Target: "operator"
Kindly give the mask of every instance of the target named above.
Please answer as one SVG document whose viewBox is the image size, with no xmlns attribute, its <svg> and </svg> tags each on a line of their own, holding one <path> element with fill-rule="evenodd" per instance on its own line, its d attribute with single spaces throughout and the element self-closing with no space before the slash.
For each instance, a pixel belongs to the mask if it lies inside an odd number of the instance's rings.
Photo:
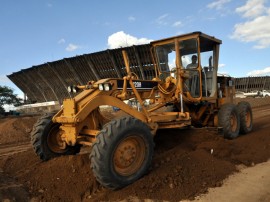
<svg viewBox="0 0 270 202">
<path fill-rule="evenodd" d="M 193 62 L 189 64 L 185 67 L 188 69 L 190 69 L 197 68 L 198 64 L 197 63 L 197 55 L 193 55 L 191 59 L 192 61 Z"/>
<path fill-rule="evenodd" d="M 199 95 L 199 85 L 198 72 L 194 70 L 195 71 L 189 71 L 189 81 L 187 83 L 189 87 L 190 92 L 193 97 L 198 97 Z M 188 64 L 186 67 L 186 69 L 196 69 L 198 66 L 197 59 L 197 55 L 192 55 L 191 60 L 192 58 L 192 63 Z"/>
</svg>

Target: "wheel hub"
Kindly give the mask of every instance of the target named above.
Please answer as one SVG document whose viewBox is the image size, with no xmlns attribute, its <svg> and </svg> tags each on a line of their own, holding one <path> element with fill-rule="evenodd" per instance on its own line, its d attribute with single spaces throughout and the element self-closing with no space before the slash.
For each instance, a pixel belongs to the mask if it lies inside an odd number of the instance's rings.
<svg viewBox="0 0 270 202">
<path fill-rule="evenodd" d="M 50 149 L 54 152 L 58 153 L 62 153 L 66 151 L 66 149 L 67 145 L 65 141 L 63 141 L 62 134 L 62 130 L 60 130 L 56 126 L 52 128 L 48 135 L 47 139 L 47 143 Z"/>
<path fill-rule="evenodd" d="M 133 145 L 126 145 L 128 146 L 123 146 L 125 147 L 120 150 L 121 155 L 120 153 L 120 161 L 121 159 L 120 165 L 120 167 L 122 163 L 123 164 L 126 166 L 130 165 L 134 160 L 136 156 L 136 147 Z"/>
<path fill-rule="evenodd" d="M 120 142 L 114 153 L 113 160 L 115 170 L 121 175 L 126 176 L 130 175 L 137 171 L 140 167 L 145 157 L 146 148 L 145 150 L 145 144 L 141 137 L 131 136 L 127 138 L 126 138 Z"/>
</svg>

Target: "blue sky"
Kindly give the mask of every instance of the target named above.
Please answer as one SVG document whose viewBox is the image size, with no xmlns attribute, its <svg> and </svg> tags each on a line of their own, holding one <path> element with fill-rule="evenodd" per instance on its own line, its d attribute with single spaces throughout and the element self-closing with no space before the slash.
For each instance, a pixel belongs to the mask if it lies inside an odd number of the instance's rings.
<svg viewBox="0 0 270 202">
<path fill-rule="evenodd" d="M 0 10 L 0 85 L 6 85 L 12 87 L 18 95 L 23 93 L 5 76 L 15 72 L 36 65 L 78 55 L 100 51 L 110 48 L 115 48 L 125 45 L 139 44 L 168 37 L 195 31 L 201 31 L 222 40 L 219 72 L 228 74 L 237 77 L 270 75 L 270 0 L 206 0 L 202 1 L 196 0 L 185 1 L 181 0 L 138 0 L 134 1 L 122 0 L 82 0 L 78 1 L 64 0 L 53 1 L 31 0 L 19 1 L 13 0 L 2 0 Z"/>
</svg>

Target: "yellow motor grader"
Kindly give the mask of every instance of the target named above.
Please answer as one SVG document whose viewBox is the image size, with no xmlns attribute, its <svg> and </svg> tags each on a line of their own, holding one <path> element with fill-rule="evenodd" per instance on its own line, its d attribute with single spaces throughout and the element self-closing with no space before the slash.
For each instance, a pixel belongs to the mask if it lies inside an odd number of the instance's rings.
<svg viewBox="0 0 270 202">
<path fill-rule="evenodd" d="M 219 48 L 222 41 L 216 38 L 200 32 L 191 33 L 151 42 L 151 55 L 155 73 L 154 79 L 148 80 L 139 79 L 134 70 L 134 66 L 130 65 L 128 54 L 123 48 L 122 53 L 122 58 L 125 64 L 126 74 L 123 78 L 109 78 L 96 81 L 91 81 L 84 85 L 73 86 L 69 87 L 69 91 L 82 91 L 72 98 L 65 99 L 61 110 L 55 114 L 47 114 L 39 119 L 35 125 L 31 135 L 31 140 L 36 154 L 44 161 L 62 155 L 75 154 L 79 152 L 82 145 L 88 145 L 92 147 L 90 155 L 91 167 L 96 178 L 102 185 L 111 189 L 118 189 L 132 183 L 144 175 L 150 167 L 154 148 L 154 143 L 153 139 L 158 129 L 182 128 L 191 126 L 196 127 L 215 127 L 221 129 L 224 138 L 231 139 L 235 138 L 240 134 L 246 134 L 252 130 L 252 112 L 250 104 L 246 102 L 241 102 L 235 105 L 233 99 L 235 90 L 234 79 L 228 76 L 218 75 Z M 110 119 L 101 112 L 101 106 L 112 106 L 124 112 Z M 136 101 L 136 107 L 129 105 L 130 100 Z"/>
</svg>

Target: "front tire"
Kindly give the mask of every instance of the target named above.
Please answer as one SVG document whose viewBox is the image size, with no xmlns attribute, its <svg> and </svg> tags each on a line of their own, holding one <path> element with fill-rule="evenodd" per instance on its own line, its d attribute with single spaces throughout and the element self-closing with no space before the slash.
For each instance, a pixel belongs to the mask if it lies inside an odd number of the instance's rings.
<svg viewBox="0 0 270 202">
<path fill-rule="evenodd" d="M 121 188 L 136 181 L 147 172 L 151 164 L 153 154 L 154 144 L 152 135 L 148 126 L 139 120 L 131 117 L 121 117 L 121 118 L 113 120 L 105 125 L 104 127 L 97 136 L 90 155 L 91 167 L 96 178 L 102 185 L 113 190 Z"/>
<path fill-rule="evenodd" d="M 246 134 L 250 132 L 252 130 L 253 126 L 253 116 L 251 107 L 249 103 L 244 101 L 242 101 L 238 103 L 237 107 L 240 118 L 240 133 L 242 134 Z"/>
<path fill-rule="evenodd" d="M 232 104 L 224 104 L 220 109 L 218 113 L 218 125 L 223 128 L 223 132 L 224 138 L 229 139 L 233 139 L 237 137 L 238 137 L 240 128 L 240 120 L 238 111 L 236 105 Z"/>
<path fill-rule="evenodd" d="M 45 161 L 58 156 L 65 155 L 73 155 L 80 152 L 80 149 L 81 145 L 70 146 L 64 145 L 63 146 L 64 143 L 60 141 L 60 133 L 59 135 L 60 128 L 59 130 L 60 124 L 58 123 L 54 123 L 52 122 L 52 118 L 54 114 L 50 113 L 48 113 L 41 117 L 34 126 L 32 131 L 31 134 L 31 142 L 33 146 L 35 152 L 40 158 L 41 159 Z"/>
</svg>

